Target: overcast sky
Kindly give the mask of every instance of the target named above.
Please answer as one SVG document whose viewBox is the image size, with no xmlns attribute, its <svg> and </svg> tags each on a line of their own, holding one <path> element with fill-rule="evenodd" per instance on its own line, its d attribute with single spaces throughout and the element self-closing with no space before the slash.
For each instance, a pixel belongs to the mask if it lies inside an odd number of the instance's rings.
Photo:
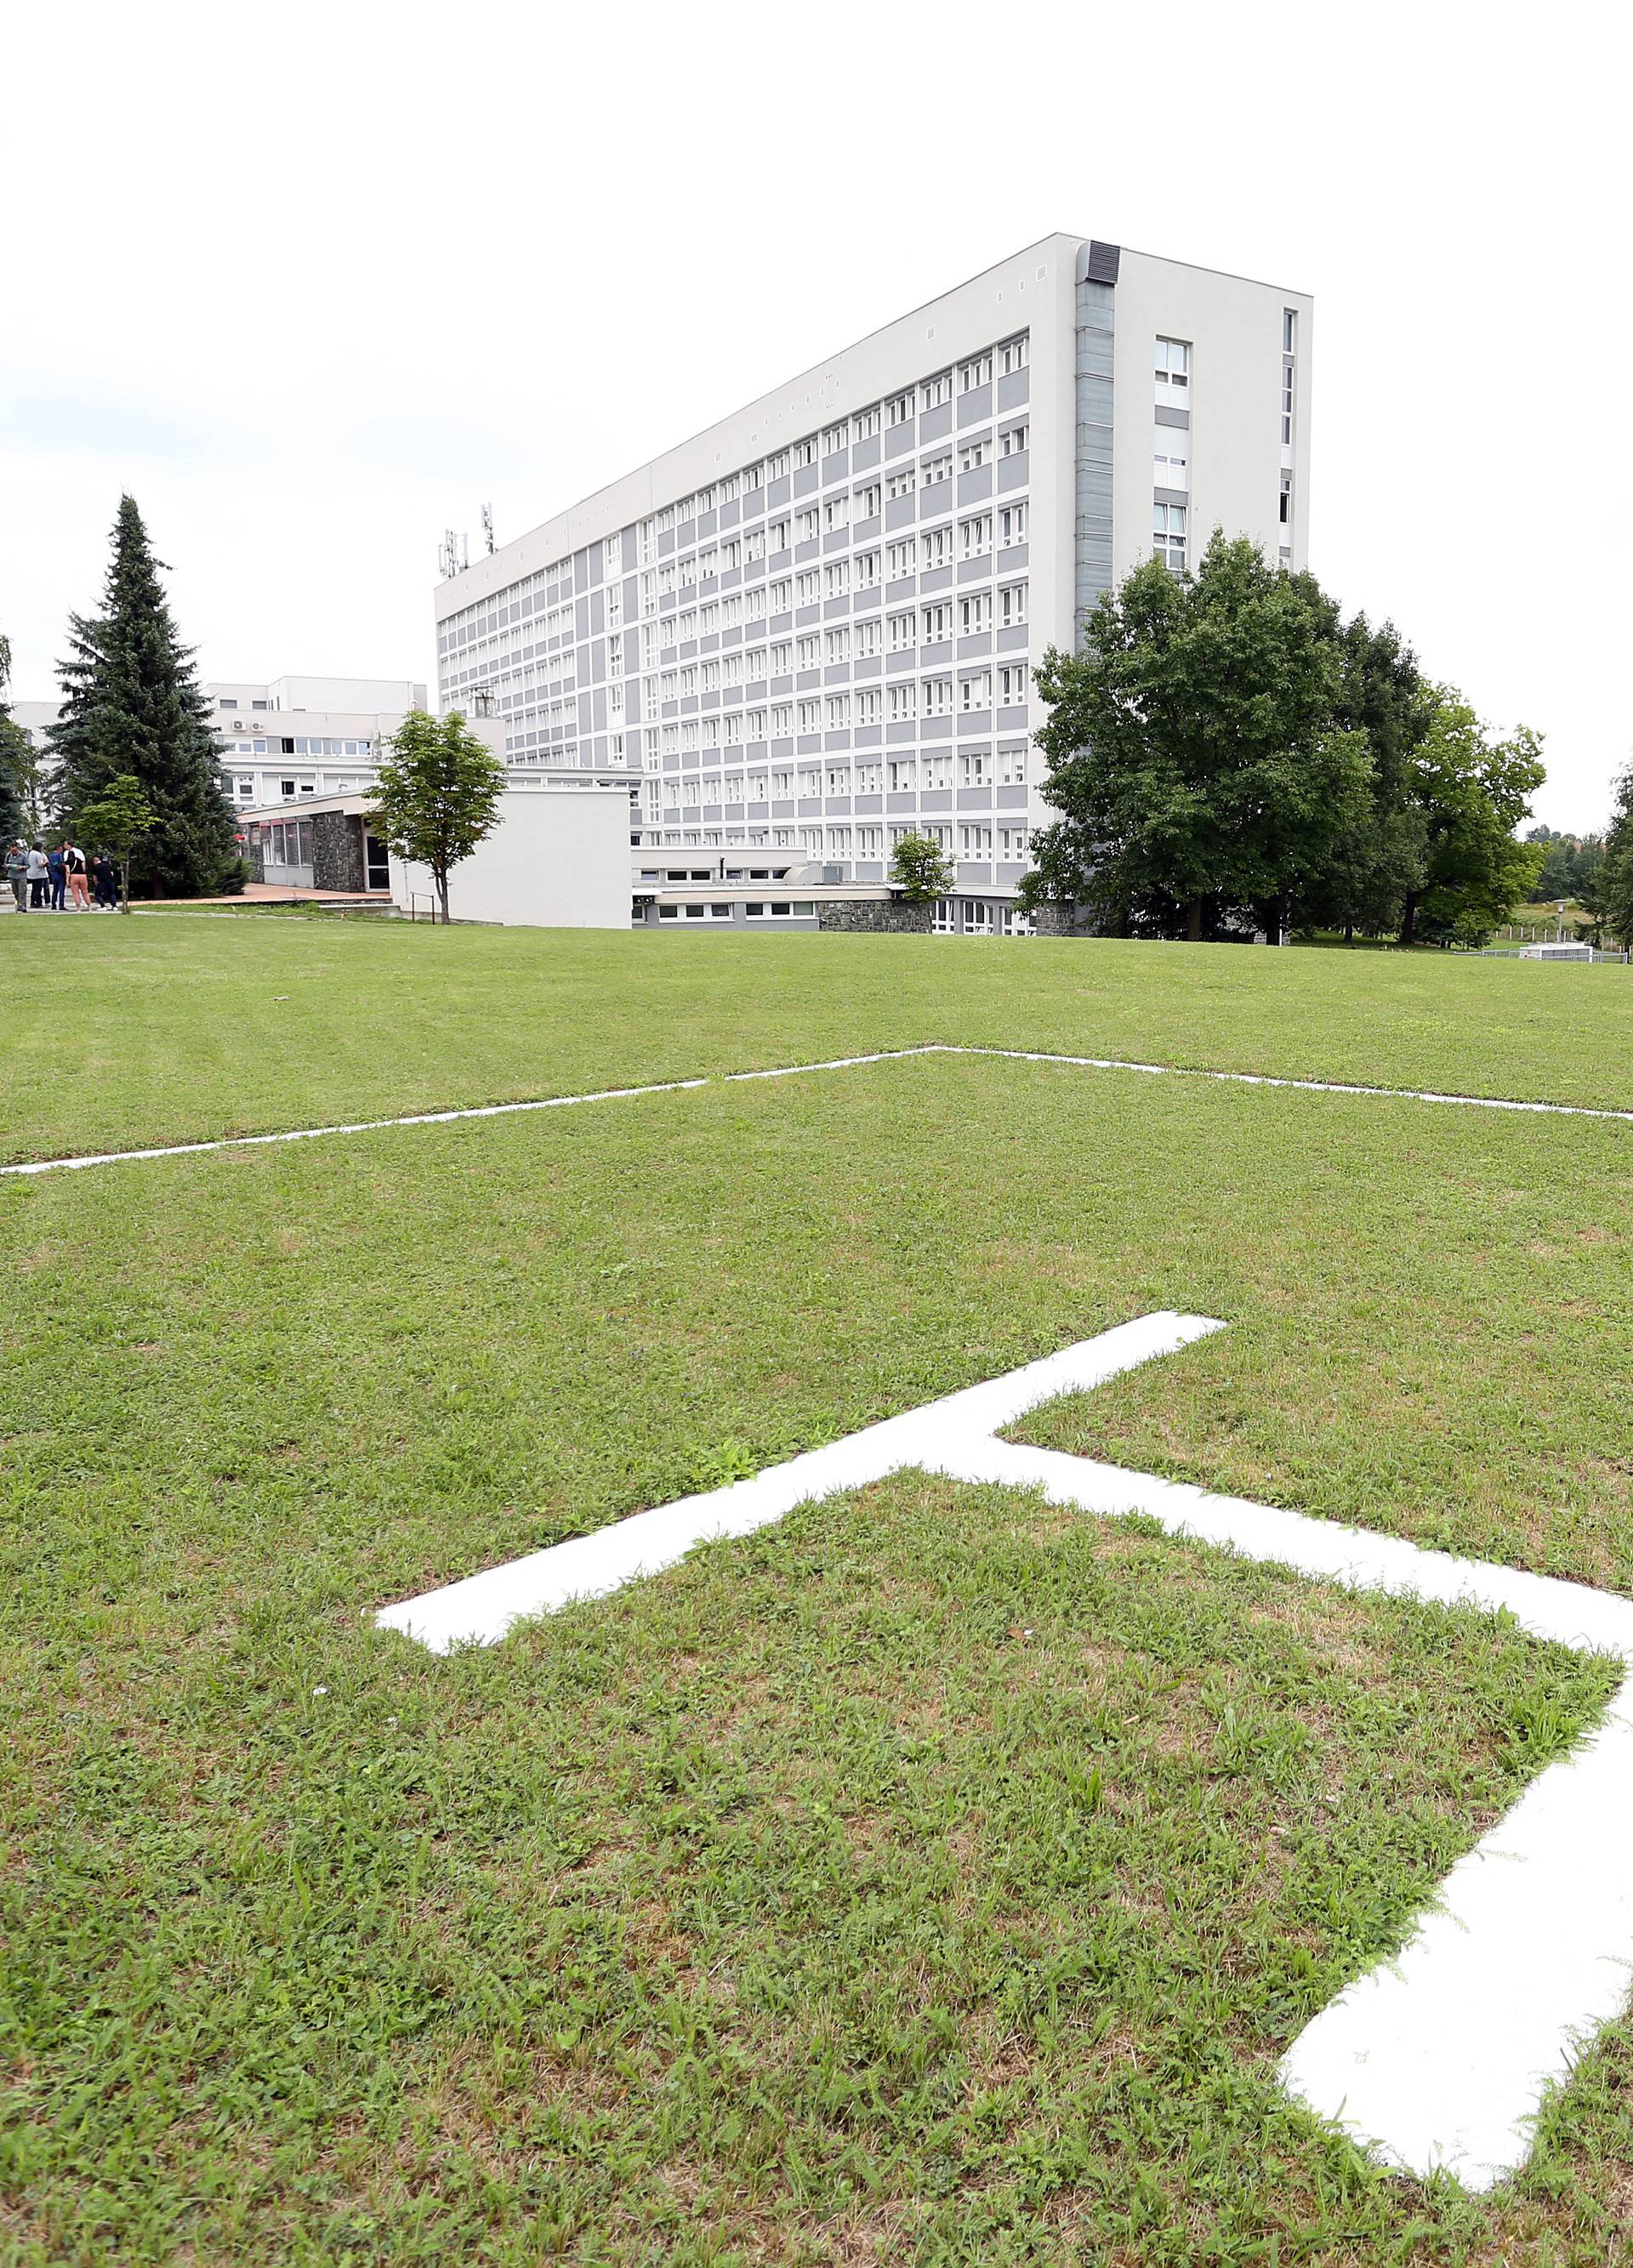
<svg viewBox="0 0 1633 2268">
<path fill-rule="evenodd" d="M 1629 345 L 1625 11 L 1563 0 L 1541 11 L 1392 4 L 1346 10 L 1169 1 L 1142 10 L 827 7 L 287 4 L 277 11 L 92 0 L 78 8 L 14 10 L 4 40 L 6 183 L 0 374 L 0 623 L 15 646 L 14 698 L 52 697 L 66 614 L 94 607 L 120 490 L 138 497 L 204 676 L 265 678 L 287 672 L 433 677 L 432 596 L 441 529 L 477 530 L 484 500 L 504 541 L 787 376 L 1055 228 L 1088 234 L 1314 293 L 1312 565 L 1346 606 L 1395 617 L 1424 660 L 1499 727 L 1526 720 L 1545 733 L 1550 776 L 1536 814 L 1558 827 L 1598 826 L 1633 737 L 1622 680 L 1629 607 L 1628 454 L 1618 438 L 1578 449 L 1575 423 L 1620 431 Z"/>
</svg>

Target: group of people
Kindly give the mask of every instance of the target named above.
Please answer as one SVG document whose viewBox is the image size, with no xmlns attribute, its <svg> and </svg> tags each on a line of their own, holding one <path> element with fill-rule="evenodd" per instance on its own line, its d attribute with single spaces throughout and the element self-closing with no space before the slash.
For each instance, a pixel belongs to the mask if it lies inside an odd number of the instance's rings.
<svg viewBox="0 0 1633 2268">
<path fill-rule="evenodd" d="M 5 854 L 4 871 L 18 911 L 118 909 L 118 886 L 112 860 L 100 851 L 89 858 L 79 847 L 66 840 L 48 851 L 40 843 L 29 846 L 15 839 Z"/>
</svg>

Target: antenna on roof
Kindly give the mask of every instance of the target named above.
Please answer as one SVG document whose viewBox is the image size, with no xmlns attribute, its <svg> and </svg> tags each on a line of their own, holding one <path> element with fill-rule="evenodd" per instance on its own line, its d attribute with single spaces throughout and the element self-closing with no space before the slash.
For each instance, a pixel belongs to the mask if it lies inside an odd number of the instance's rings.
<svg viewBox="0 0 1633 2268">
<path fill-rule="evenodd" d="M 491 507 L 490 504 L 484 504 L 481 508 L 481 517 L 487 554 L 491 556 L 494 554 L 496 548 L 494 536 Z"/>
<path fill-rule="evenodd" d="M 451 529 L 447 529 L 439 549 L 439 569 L 445 579 L 450 579 L 464 571 L 468 565 L 467 541 L 465 536 Z"/>
</svg>

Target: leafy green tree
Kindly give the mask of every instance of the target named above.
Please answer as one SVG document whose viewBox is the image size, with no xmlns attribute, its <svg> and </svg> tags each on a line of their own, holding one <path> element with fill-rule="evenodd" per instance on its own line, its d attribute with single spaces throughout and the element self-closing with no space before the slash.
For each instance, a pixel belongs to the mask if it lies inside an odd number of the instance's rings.
<svg viewBox="0 0 1633 2268">
<path fill-rule="evenodd" d="M 63 817 L 77 836 L 89 832 L 82 814 L 116 778 L 134 777 L 156 816 L 133 856 L 142 893 L 183 897 L 214 893 L 240 877 L 232 813 L 222 786 L 217 741 L 188 650 L 180 641 L 136 501 L 122 496 L 112 534 L 113 554 L 99 617 L 70 616 L 70 659 L 59 665 L 65 709 L 48 735 L 62 764 L 60 802 Z"/>
<path fill-rule="evenodd" d="M 1406 895 L 1422 887 L 1427 862 L 1427 823 L 1416 794 L 1415 756 L 1430 729 L 1435 703 L 1416 658 L 1391 622 L 1374 629 L 1363 613 L 1342 623 L 1340 608 L 1306 570 L 1291 579 L 1316 611 L 1337 652 L 1341 671 L 1333 713 L 1339 726 L 1364 733 L 1371 762 L 1368 795 L 1353 824 L 1338 832 L 1321 873 L 1302 895 L 1297 913 L 1302 925 L 1341 929 L 1349 943 L 1357 929 L 1372 935 L 1397 928 Z"/>
<path fill-rule="evenodd" d="M 1604 854 L 1585 902 L 1596 929 L 1612 936 L 1623 949 L 1633 951 L 1633 762 L 1629 762 L 1615 782 L 1615 805 L 1604 839 Z"/>
<path fill-rule="evenodd" d="M 949 895 L 955 887 L 956 871 L 952 862 L 932 837 L 911 832 L 901 838 L 891 855 L 890 879 L 908 902 L 921 904 Z"/>
<path fill-rule="evenodd" d="M 121 872 L 121 912 L 129 913 L 129 870 L 132 855 L 141 843 L 159 824 L 157 814 L 135 776 L 125 774 L 112 779 L 98 796 L 80 807 L 78 821 L 85 841 L 110 852 L 119 860 Z"/>
<path fill-rule="evenodd" d="M 1336 721 L 1341 669 L 1332 637 L 1308 593 L 1267 562 L 1255 544 L 1216 532 L 1194 578 L 1152 559 L 1135 568 L 1088 618 L 1086 646 L 1073 655 L 1051 648 L 1036 676 L 1050 717 L 1037 736 L 1049 760 L 1048 799 L 1063 815 L 1038 839 L 1029 903 L 1047 894 L 1090 904 L 1105 928 L 1156 930 L 1199 940 L 1230 910 L 1247 908 L 1269 936 L 1279 936 L 1294 902 L 1324 874 L 1337 841 L 1363 825 L 1372 774 L 1365 733 Z"/>
<path fill-rule="evenodd" d="M 1604 856 L 1604 843 L 1600 836 L 1559 833 L 1543 825 L 1526 830 L 1526 842 L 1542 846 L 1542 860 L 1534 887 L 1540 901 L 1575 901 L 1585 904 Z"/>
<path fill-rule="evenodd" d="M 1532 895 L 1541 860 L 1541 846 L 1519 841 L 1514 830 L 1529 814 L 1531 798 L 1546 776 L 1539 735 L 1523 725 L 1508 740 L 1494 740 L 1467 703 L 1453 688 L 1435 688 L 1431 727 L 1415 759 L 1419 795 L 1428 832 L 1428 858 L 1422 887 L 1405 898 L 1400 941 L 1478 943 Z"/>
<path fill-rule="evenodd" d="M 440 721 L 424 711 L 413 711 L 387 744 L 393 755 L 381 768 L 374 789 L 374 828 L 395 855 L 431 867 L 445 924 L 448 919 L 448 874 L 454 866 L 466 858 L 498 824 L 499 799 L 507 783 L 504 766 L 457 711 Z"/>
</svg>

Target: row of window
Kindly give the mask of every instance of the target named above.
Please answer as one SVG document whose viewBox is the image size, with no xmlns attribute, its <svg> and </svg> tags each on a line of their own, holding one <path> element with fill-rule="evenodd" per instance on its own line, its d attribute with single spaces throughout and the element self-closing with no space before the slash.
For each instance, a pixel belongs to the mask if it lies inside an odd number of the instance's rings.
<svg viewBox="0 0 1633 2268">
<path fill-rule="evenodd" d="M 655 749 L 648 735 L 648 757 L 732 747 L 824 731 L 866 730 L 885 724 L 1024 707 L 1029 696 L 1030 670 L 1024 666 L 901 680 L 884 686 L 864 686 L 677 721 L 666 720 L 660 725 Z"/>
<path fill-rule="evenodd" d="M 730 921 L 734 915 L 730 902 L 659 906 L 658 914 L 660 921 Z M 790 901 L 746 902 L 742 909 L 745 920 L 814 917 L 814 902 Z"/>
<path fill-rule="evenodd" d="M 913 755 L 828 759 L 821 764 L 777 768 L 764 771 L 693 774 L 647 780 L 647 801 L 717 802 L 757 801 L 812 796 L 910 791 L 918 786 L 928 791 L 950 789 L 956 782 L 963 787 L 1025 784 L 1028 756 L 1023 747 L 994 752 L 990 749 Z"/>
</svg>

